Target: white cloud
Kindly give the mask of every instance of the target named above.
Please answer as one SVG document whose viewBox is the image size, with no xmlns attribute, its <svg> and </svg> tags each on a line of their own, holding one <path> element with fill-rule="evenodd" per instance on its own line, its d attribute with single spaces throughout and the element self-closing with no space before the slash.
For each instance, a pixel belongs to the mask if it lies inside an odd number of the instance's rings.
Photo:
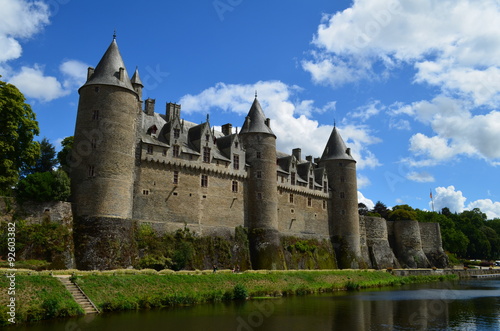
<svg viewBox="0 0 500 331">
<path fill-rule="evenodd" d="M 386 108 L 379 100 L 372 100 L 365 105 L 357 108 L 355 111 L 348 113 L 348 117 L 349 116 L 353 118 L 361 120 L 362 122 L 366 122 L 368 120 L 372 117 L 377 115 L 383 110 Z"/>
<path fill-rule="evenodd" d="M 271 120 L 271 127 L 277 138 L 277 147 L 281 152 L 290 153 L 293 148 L 302 148 L 303 155 L 321 156 L 324 148 L 333 128 L 331 125 L 321 125 L 315 120 L 310 117 L 314 112 L 331 111 L 335 110 L 335 102 L 330 102 L 322 107 L 316 107 L 313 100 L 299 100 L 294 96 L 302 89 L 297 86 L 289 86 L 279 81 L 260 81 L 254 84 L 230 84 L 218 83 L 214 86 L 206 89 L 197 95 L 184 95 L 180 101 L 186 113 L 201 112 L 205 113 L 214 108 L 244 116 L 248 113 L 255 91 L 258 90 L 258 98 L 265 113 Z M 367 127 L 362 125 L 344 124 L 339 130 L 346 144 L 352 148 L 353 157 L 357 160 L 358 170 L 367 167 L 375 167 L 380 165 L 379 160 L 366 148 L 372 144 L 377 143 L 381 140 L 371 135 L 371 131 Z"/>
<path fill-rule="evenodd" d="M 426 172 L 419 172 L 411 171 L 413 172 L 409 172 L 406 176 L 407 179 L 417 182 L 423 182 L 421 183 L 429 182 L 433 182 L 435 181 L 434 177 L 430 174 Z"/>
<path fill-rule="evenodd" d="M 500 202 L 493 202 L 492 200 L 488 199 L 481 199 L 470 203 L 467 205 L 467 209 L 471 210 L 475 208 L 479 208 L 483 213 L 487 214 L 488 219 L 499 218 L 500 218 Z"/>
<path fill-rule="evenodd" d="M 372 200 L 365 197 L 364 196 L 359 190 L 357 194 L 358 196 L 358 203 L 362 203 L 366 205 L 369 210 L 373 209 L 374 205 L 375 205 L 373 201 Z"/>
<path fill-rule="evenodd" d="M 20 57 L 22 52 L 22 48 L 18 39 L 29 38 L 41 31 L 45 25 L 49 24 L 49 17 L 50 15 L 48 5 L 41 1 L 9 0 L 0 0 L 0 8 L 2 8 L 0 16 L 0 63 L 15 59 Z"/>
<path fill-rule="evenodd" d="M 311 74 L 312 80 L 317 83 L 328 84 L 334 87 L 364 79 L 387 76 L 388 71 L 408 65 L 416 70 L 415 83 L 425 83 L 439 87 L 444 91 L 452 91 L 471 98 L 476 105 L 489 104 L 498 104 L 500 88 L 500 31 L 497 26 L 500 19 L 500 7 L 497 0 L 428 0 L 423 2 L 419 0 L 354 0 L 351 7 L 331 15 L 325 15 L 313 40 L 315 47 L 311 52 L 310 58 L 302 61 L 302 67 Z"/>
<path fill-rule="evenodd" d="M 388 112 L 393 120 L 396 116 L 407 115 L 431 127 L 434 132 L 434 136 L 428 136 L 422 133 L 416 133 L 411 137 L 409 150 L 413 155 L 405 161 L 414 166 L 426 166 L 439 164 L 461 156 L 480 158 L 486 160 L 495 166 L 500 159 L 500 146 L 497 142 L 500 135 L 500 112 L 495 110 L 481 114 L 473 114 L 470 102 L 453 99 L 445 96 L 438 96 L 432 100 L 415 102 L 410 105 L 400 105 Z"/>
<path fill-rule="evenodd" d="M 455 191 L 455 186 L 448 186 L 447 188 L 443 187 L 438 187 L 435 189 L 436 193 L 434 196 L 434 206 L 436 211 L 440 211 L 441 209 L 446 207 L 449 208 L 452 213 L 456 212 L 461 213 L 465 208 L 465 203 L 466 199 L 463 195 L 461 191 Z M 432 208 L 431 202 L 429 202 L 429 207 Z"/>
<path fill-rule="evenodd" d="M 457 191 L 454 186 L 448 186 L 447 188 L 443 187 L 438 187 L 435 189 L 436 193 L 434 199 L 435 210 L 438 211 L 445 207 L 449 208 L 451 212 L 457 212 L 459 213 L 465 210 L 471 210 L 475 208 L 478 208 L 487 215 L 488 219 L 500 218 L 500 202 L 495 202 L 490 199 L 481 199 L 471 202 L 466 207 L 465 202 L 467 199 L 463 195 L 461 191 Z M 431 208 L 431 203 L 428 204 Z"/>
<path fill-rule="evenodd" d="M 362 175 L 361 176 L 358 172 L 357 177 L 357 185 L 358 189 L 360 189 L 369 186 L 371 183 L 370 179 L 366 176 Z"/>
<path fill-rule="evenodd" d="M 44 75 L 44 67 L 36 64 L 32 67 L 24 66 L 17 72 L 12 73 L 8 80 L 12 84 L 16 86 L 26 97 L 36 99 L 43 102 L 47 102 L 67 95 L 85 83 L 86 76 L 86 72 L 88 65 L 76 60 L 67 60 L 61 64 L 59 68 L 63 76 L 62 84 L 57 77 Z"/>
<path fill-rule="evenodd" d="M 43 68 L 37 65 L 30 67 L 23 66 L 19 72 L 10 77 L 9 82 L 14 85 L 27 97 L 37 99 L 44 102 L 52 100 L 66 95 L 70 93 L 70 91 L 64 89 L 61 83 L 57 79 L 56 77 L 50 76 L 45 76 L 43 72 Z"/>
<path fill-rule="evenodd" d="M 63 84 L 64 88 L 69 89 L 78 88 L 84 84 L 86 80 L 87 76 L 87 70 L 89 65 L 79 61 L 75 60 L 66 60 L 61 64 L 59 68 L 65 77 Z"/>
</svg>

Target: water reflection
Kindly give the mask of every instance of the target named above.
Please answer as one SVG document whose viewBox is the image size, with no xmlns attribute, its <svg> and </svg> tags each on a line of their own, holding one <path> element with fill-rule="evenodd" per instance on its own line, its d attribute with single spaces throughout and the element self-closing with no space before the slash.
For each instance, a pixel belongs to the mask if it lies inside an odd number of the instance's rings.
<svg viewBox="0 0 500 331">
<path fill-rule="evenodd" d="M 358 330 L 362 331 L 385 330 L 500 330 L 500 280 L 481 280 L 412 285 L 404 287 L 323 295 L 262 300 L 256 300 L 240 303 L 217 304 L 148 311 L 98 315 L 94 318 L 84 318 L 61 321 L 46 322 L 16 329 L 27 330 L 125 330 L 179 330 L 183 331 L 194 330 L 236 330 L 241 331 L 266 330 Z"/>
</svg>

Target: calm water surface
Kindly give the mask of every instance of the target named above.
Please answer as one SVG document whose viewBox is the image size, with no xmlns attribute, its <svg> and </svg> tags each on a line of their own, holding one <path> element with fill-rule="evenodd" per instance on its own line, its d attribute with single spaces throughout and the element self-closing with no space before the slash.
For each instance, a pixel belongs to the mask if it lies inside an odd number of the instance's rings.
<svg viewBox="0 0 500 331">
<path fill-rule="evenodd" d="M 42 331 L 55 330 L 73 331 L 80 330 L 140 330 L 178 330 L 182 331 L 195 330 L 236 330 L 240 331 L 263 330 L 284 330 L 288 331 L 299 330 L 428 330 L 500 330 L 500 279 L 475 280 L 422 284 L 365 291 L 250 301 L 241 303 L 211 304 L 177 308 L 136 312 L 128 312 L 90 316 L 75 319 L 46 322 L 18 328 L 16 330 Z"/>
</svg>

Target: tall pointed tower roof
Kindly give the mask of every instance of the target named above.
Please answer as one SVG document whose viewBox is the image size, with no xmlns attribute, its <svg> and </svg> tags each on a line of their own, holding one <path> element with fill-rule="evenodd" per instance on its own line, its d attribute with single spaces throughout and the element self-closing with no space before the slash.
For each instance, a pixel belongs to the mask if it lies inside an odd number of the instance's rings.
<svg viewBox="0 0 500 331">
<path fill-rule="evenodd" d="M 113 40 L 98 64 L 93 73 L 83 86 L 100 84 L 101 85 L 110 85 L 123 87 L 134 91 L 127 72 L 115 38 Z M 120 70 L 124 71 L 120 80 Z"/>
<path fill-rule="evenodd" d="M 140 78 L 138 68 L 136 68 L 131 80 L 132 85 L 133 84 L 137 84 L 143 86 L 144 86 Z"/>
<path fill-rule="evenodd" d="M 251 133 L 265 133 L 274 135 L 270 127 L 266 124 L 267 120 L 256 96 L 243 125 L 241 129 L 240 134 Z"/>
<path fill-rule="evenodd" d="M 333 160 L 350 160 L 355 161 L 353 157 L 352 157 L 350 153 L 350 149 L 346 148 L 346 146 L 335 125 L 331 134 L 320 161 Z"/>
</svg>

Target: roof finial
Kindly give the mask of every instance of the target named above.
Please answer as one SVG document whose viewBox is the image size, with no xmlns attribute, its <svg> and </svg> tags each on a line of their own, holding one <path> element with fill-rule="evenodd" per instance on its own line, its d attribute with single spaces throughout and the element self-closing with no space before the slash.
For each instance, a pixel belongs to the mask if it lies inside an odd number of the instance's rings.
<svg viewBox="0 0 500 331">
<path fill-rule="evenodd" d="M 116 29 L 114 29 L 113 40 L 116 40 Z"/>
<path fill-rule="evenodd" d="M 334 129 L 336 126 L 336 121 L 334 117 Z"/>
<path fill-rule="evenodd" d="M 209 115 L 207 112 L 206 121 L 209 122 Z"/>
<path fill-rule="evenodd" d="M 257 98 L 257 90 L 255 90 L 255 98 Z"/>
</svg>

